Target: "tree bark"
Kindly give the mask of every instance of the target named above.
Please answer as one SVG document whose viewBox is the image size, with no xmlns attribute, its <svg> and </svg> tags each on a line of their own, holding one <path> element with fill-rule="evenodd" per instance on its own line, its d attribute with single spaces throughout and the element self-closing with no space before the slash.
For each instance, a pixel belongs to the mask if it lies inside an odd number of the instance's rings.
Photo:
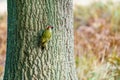
<svg viewBox="0 0 120 80">
<path fill-rule="evenodd" d="M 7 49 L 6 62 L 5 69 L 4 80 L 77 80 L 74 63 L 74 47 L 73 26 L 73 15 L 72 4 L 72 0 L 8 0 L 8 26 Z M 40 37 L 39 36 L 41 32 L 41 30 L 46 28 L 47 25 L 51 25 L 54 26 L 52 39 L 49 42 L 46 49 L 44 50 L 40 50 L 42 49 L 38 46 Z"/>
</svg>

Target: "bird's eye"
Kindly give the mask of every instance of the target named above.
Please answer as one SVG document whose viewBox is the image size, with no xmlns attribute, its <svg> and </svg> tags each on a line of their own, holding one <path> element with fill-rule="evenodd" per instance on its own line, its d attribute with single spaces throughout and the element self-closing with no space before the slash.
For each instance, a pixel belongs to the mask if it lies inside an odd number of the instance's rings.
<svg viewBox="0 0 120 80">
<path fill-rule="evenodd" d="M 52 29 L 54 28 L 52 27 L 51 27 Z"/>
</svg>

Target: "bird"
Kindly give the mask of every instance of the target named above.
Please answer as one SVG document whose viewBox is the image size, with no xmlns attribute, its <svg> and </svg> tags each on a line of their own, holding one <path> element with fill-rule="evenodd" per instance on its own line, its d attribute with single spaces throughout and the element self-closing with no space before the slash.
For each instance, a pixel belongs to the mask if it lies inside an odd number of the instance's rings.
<svg viewBox="0 0 120 80">
<path fill-rule="evenodd" d="M 41 45 L 42 49 L 45 49 L 47 44 L 50 40 L 52 36 L 52 32 L 53 26 L 49 26 L 51 25 L 47 26 L 45 30 L 43 32 L 41 38 Z"/>
</svg>

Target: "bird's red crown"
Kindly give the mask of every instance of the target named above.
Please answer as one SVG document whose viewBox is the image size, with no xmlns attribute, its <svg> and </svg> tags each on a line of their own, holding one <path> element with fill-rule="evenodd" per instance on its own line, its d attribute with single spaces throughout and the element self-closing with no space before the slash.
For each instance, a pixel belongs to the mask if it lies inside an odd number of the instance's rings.
<svg viewBox="0 0 120 80">
<path fill-rule="evenodd" d="M 53 29 L 53 26 L 48 26 L 47 29 L 51 29 L 49 28 Z"/>
</svg>

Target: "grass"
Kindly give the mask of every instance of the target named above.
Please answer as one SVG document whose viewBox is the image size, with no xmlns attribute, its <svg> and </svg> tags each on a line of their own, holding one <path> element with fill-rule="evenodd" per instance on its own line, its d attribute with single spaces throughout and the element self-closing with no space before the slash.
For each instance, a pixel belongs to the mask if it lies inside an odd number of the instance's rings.
<svg viewBox="0 0 120 80">
<path fill-rule="evenodd" d="M 120 17 L 119 19 L 120 13 L 120 7 L 119 3 L 114 3 L 110 1 L 109 2 L 105 4 L 101 2 L 95 2 L 88 6 L 76 6 L 74 9 L 74 33 L 75 39 L 74 43 L 75 45 L 74 50 L 75 48 L 75 53 L 76 65 L 77 73 L 79 80 L 120 80 L 120 58 L 120 26 Z"/>
<path fill-rule="evenodd" d="M 0 14 L 0 80 L 4 80 L 1 78 L 3 78 L 4 68 L 5 63 L 6 49 L 6 43 L 7 31 L 6 33 L 7 29 L 7 26 L 6 21 L 7 23 L 6 18 L 6 14 L 5 14 L 1 16 Z"/>
</svg>

